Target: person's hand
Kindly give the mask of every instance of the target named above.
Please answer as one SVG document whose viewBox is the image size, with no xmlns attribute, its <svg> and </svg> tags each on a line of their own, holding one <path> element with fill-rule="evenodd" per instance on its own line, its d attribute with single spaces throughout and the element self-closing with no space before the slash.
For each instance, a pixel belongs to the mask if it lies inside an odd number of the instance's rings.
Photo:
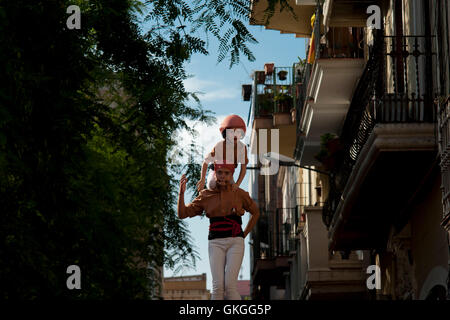
<svg viewBox="0 0 450 320">
<path fill-rule="evenodd" d="M 237 213 L 239 216 L 243 216 L 245 213 L 246 212 L 245 209 L 241 208 Z"/>
<path fill-rule="evenodd" d="M 186 185 L 187 179 L 185 175 L 186 174 L 183 174 L 180 181 L 179 194 L 182 195 L 183 195 L 186 189 Z"/>
<path fill-rule="evenodd" d="M 201 179 L 197 182 L 196 187 L 198 191 L 199 192 L 204 189 L 205 183 L 205 179 L 203 178 Z"/>
<path fill-rule="evenodd" d="M 233 185 L 232 183 L 232 191 L 236 191 L 239 187 L 235 182 Z"/>
</svg>

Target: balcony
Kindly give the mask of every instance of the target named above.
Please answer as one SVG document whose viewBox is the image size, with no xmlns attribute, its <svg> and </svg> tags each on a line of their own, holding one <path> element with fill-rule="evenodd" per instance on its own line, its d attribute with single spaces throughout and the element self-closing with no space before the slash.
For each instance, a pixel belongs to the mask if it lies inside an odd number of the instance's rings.
<svg viewBox="0 0 450 320">
<path fill-rule="evenodd" d="M 272 129 L 278 129 L 278 150 L 273 150 L 288 157 L 292 157 L 295 147 L 296 135 L 295 116 L 294 118 L 296 99 L 295 88 L 295 73 L 297 69 L 295 65 L 291 67 L 276 67 L 272 64 L 266 64 L 266 71 L 255 71 L 253 79 L 251 116 L 250 117 L 253 121 L 252 128 L 251 144 L 255 149 L 257 154 L 260 154 L 259 145 L 254 134 L 254 129 L 258 131 L 258 138 L 262 137 L 260 129 L 267 129 L 267 140 L 266 149 L 263 153 L 272 151 Z"/>
<path fill-rule="evenodd" d="M 266 25 L 268 2 L 267 0 L 252 0 L 251 3 L 250 25 L 258 25 L 265 26 L 266 29 L 278 30 L 282 33 L 292 33 L 299 37 L 309 37 L 311 34 L 311 25 L 310 21 L 311 17 L 314 13 L 316 5 L 316 0 L 289 0 L 287 1 L 294 11 L 295 16 L 286 8 L 280 13 L 280 4 L 277 3 L 273 9 L 273 14 L 270 18 L 268 24 Z"/>
<path fill-rule="evenodd" d="M 275 286 L 284 287 L 284 281 L 283 273 L 289 271 L 289 266 L 288 262 L 293 250 L 295 250 L 293 240 L 294 236 L 292 227 L 286 218 L 283 223 L 284 216 L 283 212 L 291 211 L 296 209 L 277 209 L 276 212 L 264 212 L 258 222 L 256 236 L 254 241 L 253 258 L 253 265 L 252 280 L 254 285 L 269 286 Z"/>
<path fill-rule="evenodd" d="M 328 241 L 326 228 L 322 221 L 322 207 L 316 206 L 305 207 L 306 218 L 306 222 L 299 235 L 299 239 L 298 248 L 294 260 L 297 260 L 296 267 L 292 272 L 299 272 L 293 277 L 299 280 L 298 289 L 298 297 L 305 300 L 342 299 L 361 299 L 366 298 L 366 289 L 365 282 L 366 278 L 364 262 L 354 253 L 343 259 L 340 253 L 330 254 L 328 250 Z"/>
<path fill-rule="evenodd" d="M 303 165 L 312 165 L 316 166 L 321 164 L 313 157 L 320 151 L 320 137 L 326 133 L 339 133 L 342 128 L 351 100 L 356 85 L 363 72 L 365 64 L 364 55 L 364 39 L 363 28 L 330 27 L 327 34 L 322 35 L 320 31 L 320 17 L 314 22 L 313 38 L 309 50 L 309 60 L 312 64 L 312 69 L 308 81 L 304 104 L 298 125 L 301 135 L 297 143 L 296 158 L 300 160 Z M 321 17 L 319 6 L 316 16 Z"/>
<path fill-rule="evenodd" d="M 437 148 L 435 139 L 436 111 L 433 103 L 430 72 L 434 56 L 430 48 L 434 37 L 416 36 L 384 36 L 378 32 L 366 67 L 353 96 L 340 136 L 343 152 L 332 171 L 332 176 L 328 198 L 324 207 L 323 220 L 329 229 L 330 250 L 370 249 L 385 246 L 391 225 L 399 230 L 407 220 L 410 206 L 436 158 Z"/>
<path fill-rule="evenodd" d="M 262 217 L 258 227 L 259 243 L 261 244 L 259 252 L 255 254 L 255 258 L 266 259 L 288 256 L 294 249 L 292 241 L 296 233 L 296 223 L 298 223 L 296 208 L 277 208 L 275 212 L 267 212 Z"/>
</svg>

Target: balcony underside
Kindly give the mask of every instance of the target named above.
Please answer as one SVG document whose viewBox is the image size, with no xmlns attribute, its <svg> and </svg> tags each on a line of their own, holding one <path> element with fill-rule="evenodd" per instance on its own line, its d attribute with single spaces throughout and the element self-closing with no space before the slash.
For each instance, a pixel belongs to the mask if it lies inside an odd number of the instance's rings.
<svg viewBox="0 0 450 320">
<path fill-rule="evenodd" d="M 353 93 L 355 87 L 363 71 L 365 63 L 363 59 L 339 58 L 332 59 L 318 59 L 316 62 L 312 71 L 310 83 L 307 92 L 307 97 L 311 97 L 310 102 L 307 103 L 303 112 L 300 128 L 304 134 L 304 148 L 301 161 L 303 165 L 318 165 L 319 163 L 314 159 L 314 155 L 320 150 L 320 136 L 326 133 L 339 133 L 344 123 Z"/>
<path fill-rule="evenodd" d="M 254 268 L 252 276 L 254 285 L 266 285 L 270 286 L 272 285 L 281 286 L 285 286 L 285 279 L 283 275 L 284 272 L 289 271 L 289 265 L 288 261 L 290 256 L 281 256 L 277 257 L 264 259 L 257 259 Z"/>
<path fill-rule="evenodd" d="M 250 139 L 252 148 L 256 148 L 256 150 L 249 150 L 253 153 L 254 152 L 258 154 L 271 152 L 275 152 L 290 158 L 292 158 L 294 153 L 297 133 L 295 124 L 291 124 L 291 115 L 286 113 L 287 114 L 274 114 L 270 116 L 254 118 L 252 134 Z M 272 149 L 272 136 L 274 133 L 273 129 L 278 129 L 278 150 Z M 266 150 L 260 150 L 259 145 L 264 133 L 260 129 L 267 129 L 266 135 L 267 139 Z M 288 119 L 284 122 L 282 118 Z M 255 135 L 255 130 L 257 133 L 257 138 Z M 288 123 L 290 124 L 279 124 L 281 123 Z"/>
<path fill-rule="evenodd" d="M 366 12 L 367 8 L 372 5 L 377 3 L 372 0 L 360 0 L 356 1 L 340 0 L 325 0 L 323 8 L 324 20 L 324 24 L 330 27 L 365 27 L 369 16 Z"/>
<path fill-rule="evenodd" d="M 281 31 L 283 33 L 294 33 L 298 37 L 310 37 L 312 32 L 311 23 L 311 16 L 315 13 L 316 5 L 296 5 L 296 0 L 288 0 L 289 5 L 292 7 L 297 19 L 297 21 L 287 8 L 280 12 L 280 4 L 275 5 L 274 13 L 265 29 L 272 29 Z M 268 0 L 258 0 L 260 1 L 253 0 L 251 5 L 250 24 L 253 25 L 265 25 L 265 10 L 268 6 Z"/>
<path fill-rule="evenodd" d="M 391 225 L 400 227 L 407 218 L 407 207 L 422 184 L 437 154 L 434 130 L 434 124 L 421 123 L 395 124 L 377 124 L 363 148 L 354 166 L 349 179 L 344 189 L 329 229 L 329 250 L 348 250 L 380 248 L 385 246 Z"/>
</svg>

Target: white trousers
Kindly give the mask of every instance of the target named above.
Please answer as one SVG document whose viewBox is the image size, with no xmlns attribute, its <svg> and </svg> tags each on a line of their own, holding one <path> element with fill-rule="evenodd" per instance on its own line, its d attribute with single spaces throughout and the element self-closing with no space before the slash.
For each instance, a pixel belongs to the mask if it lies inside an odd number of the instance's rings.
<svg viewBox="0 0 450 320">
<path fill-rule="evenodd" d="M 240 237 L 229 237 L 225 238 L 218 238 L 210 240 L 208 246 L 210 264 L 212 276 L 212 293 L 211 300 L 224 300 L 224 298 L 228 300 L 241 300 L 241 297 L 237 290 L 237 281 L 244 254 L 244 238 Z"/>
</svg>

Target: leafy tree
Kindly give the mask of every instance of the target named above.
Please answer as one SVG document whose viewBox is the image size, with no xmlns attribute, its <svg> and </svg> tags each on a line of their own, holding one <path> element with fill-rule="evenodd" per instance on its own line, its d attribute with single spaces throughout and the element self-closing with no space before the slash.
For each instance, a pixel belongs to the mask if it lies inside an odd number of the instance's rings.
<svg viewBox="0 0 450 320">
<path fill-rule="evenodd" d="M 172 1 L 100 0 L 83 1 L 45 0 L 0 0 L 0 134 L 0 298 L 40 299 L 49 297 L 84 298 L 147 298 L 156 296 L 160 267 L 164 264 L 170 267 L 194 263 L 197 255 L 193 249 L 185 224 L 178 219 L 174 210 L 179 186 L 175 175 L 186 170 L 192 177 L 199 176 L 199 164 L 179 165 L 175 158 L 191 152 L 191 162 L 196 161 L 192 154 L 195 144 L 188 150 L 177 150 L 175 133 L 184 127 L 195 136 L 195 131 L 185 124 L 187 119 L 211 123 L 213 118 L 211 113 L 189 103 L 190 96 L 199 102 L 195 94 L 186 91 L 182 83 L 186 76 L 183 65 L 195 53 L 207 54 L 207 42 L 188 32 L 182 22 L 217 37 L 221 44 L 218 60 L 223 60 L 230 52 L 230 65 L 238 63 L 240 54 L 255 59 L 245 43 L 256 41 L 241 21 L 247 18 L 249 1 Z M 73 264 L 80 265 L 82 290 L 67 290 L 66 285 L 66 268 Z M 81 30 L 68 30 L 66 8 L 73 3 L 81 7 Z M 145 35 L 140 31 L 138 18 L 144 15 L 152 27 Z"/>
</svg>

